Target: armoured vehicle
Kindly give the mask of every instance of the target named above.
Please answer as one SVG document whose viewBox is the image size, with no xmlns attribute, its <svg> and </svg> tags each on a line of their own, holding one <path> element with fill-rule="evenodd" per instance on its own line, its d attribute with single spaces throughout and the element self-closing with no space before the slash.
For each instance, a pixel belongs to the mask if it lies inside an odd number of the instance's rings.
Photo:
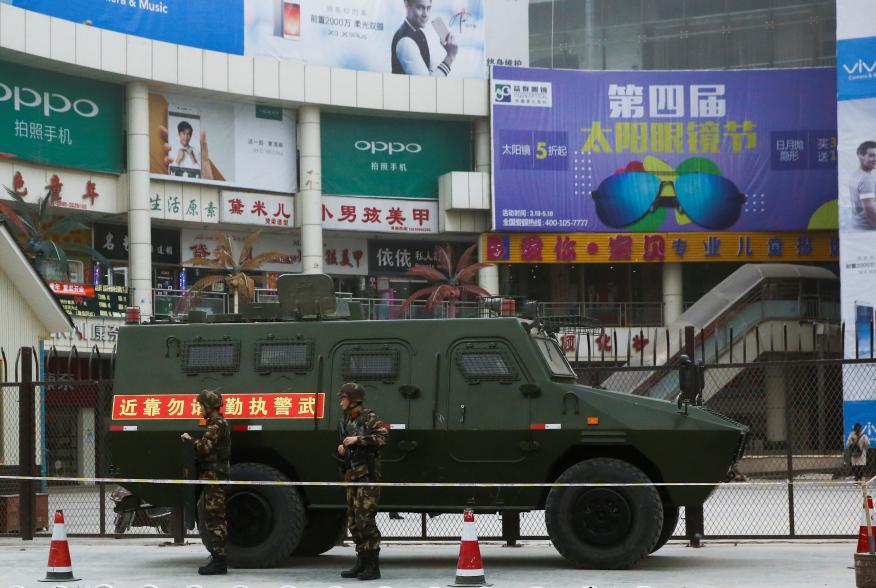
<svg viewBox="0 0 876 588">
<path fill-rule="evenodd" d="M 367 391 L 367 403 L 390 428 L 389 442 L 382 452 L 384 481 L 455 483 L 459 486 L 385 487 L 380 506 L 386 511 L 459 513 L 467 507 L 484 513 L 544 510 L 548 533 L 557 550 L 577 567 L 626 568 L 662 546 L 677 526 L 679 507 L 701 505 L 742 454 L 747 429 L 705 409 L 582 386 L 554 340 L 525 319 L 513 318 L 367 321 L 340 317 L 329 276 L 286 276 L 279 278 L 279 303 L 247 305 L 241 315 L 207 317 L 193 311 L 186 323 L 156 320 L 149 324 L 123 326 L 119 332 L 110 433 L 113 465 L 122 477 L 158 479 L 194 477 L 178 436 L 185 430 L 196 435 L 199 424 L 195 397 L 202 388 L 217 388 L 223 393 L 224 413 L 232 429 L 232 480 L 338 482 L 337 423 L 341 416 L 336 392 L 347 380 L 361 383 Z M 243 486 L 228 486 L 229 562 L 236 567 L 270 567 L 291 555 L 320 554 L 335 545 L 344 532 L 345 489 L 337 485 Z M 155 506 L 185 505 L 194 513 L 196 485 L 130 484 L 127 489 Z M 490 487 L 489 483 L 624 483 L 632 486 Z M 653 485 L 649 482 L 698 483 L 703 485 Z"/>
</svg>

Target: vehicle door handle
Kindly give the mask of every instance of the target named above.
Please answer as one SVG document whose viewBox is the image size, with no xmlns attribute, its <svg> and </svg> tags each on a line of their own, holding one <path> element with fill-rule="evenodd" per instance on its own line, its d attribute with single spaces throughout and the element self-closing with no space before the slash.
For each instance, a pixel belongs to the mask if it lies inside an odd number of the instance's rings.
<svg viewBox="0 0 876 588">
<path fill-rule="evenodd" d="M 461 404 L 459 408 L 460 408 L 459 415 L 459 423 L 461 424 L 465 422 L 465 414 L 466 408 L 464 404 Z"/>
</svg>

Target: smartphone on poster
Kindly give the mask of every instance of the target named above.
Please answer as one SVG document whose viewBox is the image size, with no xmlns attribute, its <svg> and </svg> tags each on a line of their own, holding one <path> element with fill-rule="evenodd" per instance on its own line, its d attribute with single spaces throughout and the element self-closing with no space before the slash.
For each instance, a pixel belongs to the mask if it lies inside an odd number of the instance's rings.
<svg viewBox="0 0 876 588">
<path fill-rule="evenodd" d="M 446 43 L 450 35 L 450 31 L 441 17 L 439 16 L 432 20 L 432 25 L 438 36 L 442 45 Z"/>
<path fill-rule="evenodd" d="M 168 143 L 172 146 L 169 155 L 171 159 L 168 169 L 170 175 L 193 178 L 200 178 L 201 172 L 200 136 L 201 132 L 200 123 L 200 113 L 195 109 L 188 106 L 169 104 L 168 109 L 167 127 L 168 131 Z"/>
<path fill-rule="evenodd" d="M 283 0 L 282 4 L 283 8 L 283 37 L 287 39 L 296 40 L 300 40 L 301 26 L 301 10 L 300 3 Z"/>
<path fill-rule="evenodd" d="M 874 307 L 866 302 L 855 301 L 855 330 L 856 336 L 857 358 L 869 358 L 873 352 L 872 345 L 873 332 Z"/>
</svg>

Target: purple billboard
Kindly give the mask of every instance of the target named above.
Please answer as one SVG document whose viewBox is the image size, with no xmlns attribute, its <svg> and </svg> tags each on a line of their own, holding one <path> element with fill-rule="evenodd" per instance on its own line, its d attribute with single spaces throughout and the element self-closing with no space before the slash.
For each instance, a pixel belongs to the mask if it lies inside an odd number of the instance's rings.
<svg viewBox="0 0 876 588">
<path fill-rule="evenodd" d="M 491 80 L 494 231 L 558 232 L 761 231 L 832 229 L 837 228 L 836 76 L 833 68 L 814 68 L 732 71 L 580 71 L 494 67 Z"/>
</svg>

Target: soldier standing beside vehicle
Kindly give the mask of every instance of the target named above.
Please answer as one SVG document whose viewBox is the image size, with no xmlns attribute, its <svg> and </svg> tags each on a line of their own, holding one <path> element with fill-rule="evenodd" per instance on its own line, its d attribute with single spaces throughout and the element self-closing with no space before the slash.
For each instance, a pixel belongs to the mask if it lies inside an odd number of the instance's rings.
<svg viewBox="0 0 876 588">
<path fill-rule="evenodd" d="M 348 482 L 381 482 L 379 449 L 385 444 L 388 433 L 385 426 L 372 411 L 364 408 L 365 389 L 357 383 L 346 383 L 340 389 L 339 402 L 345 416 L 339 423 L 339 437 L 338 454 L 344 458 L 344 480 Z M 371 486 L 349 486 L 347 490 L 347 525 L 356 547 L 357 561 L 352 568 L 341 573 L 341 577 L 363 580 L 380 579 L 379 558 L 381 536 L 375 520 L 378 504 L 380 488 Z"/>
<path fill-rule="evenodd" d="M 206 431 L 194 444 L 197 456 L 199 480 L 228 480 L 230 473 L 230 431 L 226 421 L 220 412 L 222 401 L 219 391 L 206 389 L 201 392 L 197 399 L 207 420 Z M 227 573 L 227 563 L 225 553 L 225 544 L 227 539 L 226 502 L 225 486 L 217 484 L 208 484 L 203 487 L 203 496 L 205 512 L 205 528 L 201 531 L 207 534 L 207 543 L 211 556 L 210 561 L 198 569 L 200 575 L 219 575 Z M 180 438 L 186 442 L 194 440 L 188 433 L 183 433 Z"/>
</svg>

